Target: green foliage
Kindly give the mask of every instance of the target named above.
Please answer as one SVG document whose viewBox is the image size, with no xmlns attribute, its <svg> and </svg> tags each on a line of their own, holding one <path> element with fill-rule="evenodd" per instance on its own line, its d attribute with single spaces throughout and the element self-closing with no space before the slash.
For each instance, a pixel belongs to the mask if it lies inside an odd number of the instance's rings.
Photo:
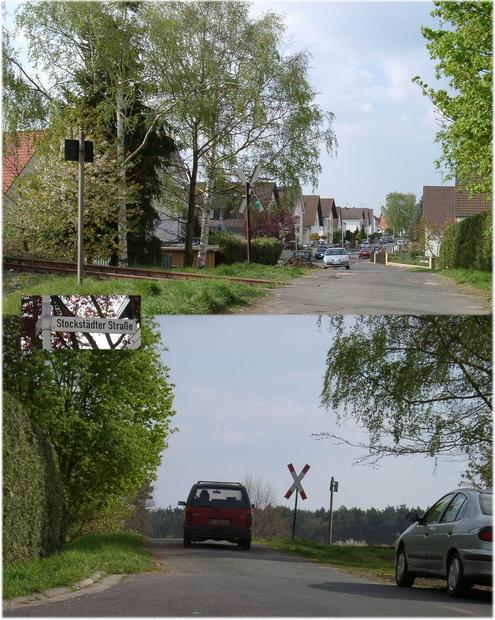
<svg viewBox="0 0 495 620">
<path fill-rule="evenodd" d="M 281 241 L 275 238 L 265 237 L 258 237 L 260 238 L 253 239 L 251 243 L 251 260 L 255 263 L 267 265 L 276 265 L 283 249 L 283 245 Z"/>
<path fill-rule="evenodd" d="M 492 215 L 491 211 L 467 218 L 459 222 L 453 223 L 446 228 L 442 238 L 439 259 L 439 269 L 461 268 L 474 269 L 491 272 L 492 268 Z"/>
<path fill-rule="evenodd" d="M 350 415 L 369 432 L 368 456 L 362 458 L 376 460 L 385 455 L 422 454 L 432 457 L 447 455 L 461 455 L 473 463 L 492 450 L 492 423 L 491 402 L 492 380 L 492 316 L 425 316 L 357 317 L 350 328 L 343 321 L 343 317 L 332 317 L 330 322 L 335 338 L 327 356 L 327 365 L 320 402 L 328 410 L 338 412 L 338 421 Z M 491 484 L 491 478 L 484 483 Z"/>
<path fill-rule="evenodd" d="M 8 599 L 14 597 L 43 591 L 53 587 L 69 586 L 82 579 L 92 576 L 97 572 L 109 574 L 126 574 L 143 572 L 153 570 L 153 560 L 149 551 L 144 548 L 141 537 L 134 534 L 123 534 L 116 533 L 104 535 L 88 535 L 70 542 L 58 553 L 46 558 L 23 562 L 13 567 L 7 567 L 3 573 L 3 598 Z"/>
<path fill-rule="evenodd" d="M 312 542 L 301 538 L 278 541 L 268 541 L 269 544 L 277 549 L 330 565 L 363 570 L 367 573 L 376 574 L 382 576 L 392 576 L 394 572 L 395 551 L 393 547 L 364 547 L 360 545 L 331 545 Z"/>
<path fill-rule="evenodd" d="M 459 185 L 468 189 L 471 194 L 482 193 L 489 202 L 492 195 L 492 2 L 436 2 L 432 16 L 440 18 L 439 30 L 423 27 L 422 34 L 428 40 L 427 47 L 432 59 L 437 61 L 436 70 L 437 77 L 447 77 L 451 91 L 432 88 L 417 76 L 414 80 L 432 101 L 442 119 L 437 138 L 442 147 L 442 155 L 436 165 L 445 164 L 451 178 L 456 178 Z"/>
<path fill-rule="evenodd" d="M 20 352 L 18 322 L 14 318 L 5 322 L 4 339 L 4 383 L 6 390 L 18 399 L 35 425 L 41 430 L 54 447 L 65 495 L 65 532 L 71 537 L 103 512 L 117 510 L 128 505 L 145 482 L 154 479 L 171 427 L 173 389 L 168 380 L 168 369 L 162 364 L 158 350 L 159 338 L 149 321 L 143 324 L 141 349 L 131 351 L 100 351 L 96 356 L 90 351 L 63 350 L 54 355 L 43 351 L 34 351 L 28 356 Z"/>
<path fill-rule="evenodd" d="M 230 264 L 242 262 L 247 259 L 247 242 L 230 233 L 216 233 L 215 240 L 219 247 L 219 251 L 217 254 L 217 264 Z M 259 237 L 251 241 L 251 262 L 266 265 L 276 265 L 281 253 L 283 247 L 282 242 L 275 238 L 265 237 Z"/>
<path fill-rule="evenodd" d="M 416 198 L 414 194 L 408 193 L 393 192 L 388 194 L 386 198 L 386 205 L 382 207 L 382 212 L 386 219 L 389 225 L 393 230 L 397 236 L 410 232 L 418 217 L 418 209 L 416 203 Z"/>
<path fill-rule="evenodd" d="M 63 496 L 59 473 L 53 448 L 44 436 L 31 422 L 26 412 L 16 399 L 8 393 L 4 393 L 3 402 L 3 555 L 4 565 L 9 566 L 33 558 L 49 554 L 59 548 L 61 541 L 63 509 Z"/>
</svg>

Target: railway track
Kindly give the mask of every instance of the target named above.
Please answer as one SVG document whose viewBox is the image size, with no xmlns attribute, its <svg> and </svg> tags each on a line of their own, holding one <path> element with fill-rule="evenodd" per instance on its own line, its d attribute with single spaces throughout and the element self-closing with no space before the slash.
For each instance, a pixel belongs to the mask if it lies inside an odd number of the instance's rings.
<svg viewBox="0 0 495 620">
<path fill-rule="evenodd" d="M 177 280 L 194 280 L 227 281 L 254 286 L 258 285 L 265 286 L 274 284 L 273 280 L 211 275 L 207 274 L 175 271 L 166 271 L 144 268 L 128 268 L 113 266 L 106 266 L 87 264 L 83 266 L 85 275 L 105 279 L 112 278 L 135 279 L 162 280 L 172 279 Z M 4 257 L 3 262 L 4 270 L 41 273 L 48 273 L 64 275 L 72 275 L 77 273 L 76 263 L 61 261 L 8 257 Z"/>
</svg>

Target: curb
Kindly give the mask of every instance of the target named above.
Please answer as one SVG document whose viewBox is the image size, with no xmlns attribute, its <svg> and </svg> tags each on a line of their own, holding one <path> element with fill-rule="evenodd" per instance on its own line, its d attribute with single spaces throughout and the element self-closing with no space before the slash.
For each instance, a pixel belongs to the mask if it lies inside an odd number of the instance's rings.
<svg viewBox="0 0 495 620">
<path fill-rule="evenodd" d="M 86 578 L 66 587 L 55 587 L 47 590 L 13 598 L 4 600 L 3 605 L 4 609 L 13 609 L 61 601 L 78 597 L 87 594 L 100 592 L 108 589 L 118 584 L 127 575 L 123 574 L 105 575 L 102 573 L 96 573 L 90 577 Z"/>
</svg>

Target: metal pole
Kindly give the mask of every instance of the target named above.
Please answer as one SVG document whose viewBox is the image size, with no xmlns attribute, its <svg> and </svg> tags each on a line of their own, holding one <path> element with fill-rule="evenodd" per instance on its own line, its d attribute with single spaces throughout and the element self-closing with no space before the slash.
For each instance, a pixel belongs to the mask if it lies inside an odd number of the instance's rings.
<svg viewBox="0 0 495 620">
<path fill-rule="evenodd" d="M 333 544 L 332 543 L 333 525 L 333 501 L 334 483 L 334 479 L 332 475 L 330 485 L 330 506 L 329 511 L 330 509 L 329 522 L 329 545 Z"/>
<path fill-rule="evenodd" d="M 298 495 L 299 493 L 297 488 L 296 490 L 295 501 L 295 505 L 293 518 L 292 535 L 292 539 L 296 538 L 295 537 L 296 519 L 297 511 Z"/>
<path fill-rule="evenodd" d="M 246 207 L 247 229 L 247 262 L 250 263 L 251 249 L 251 241 L 250 220 L 250 213 L 249 209 L 250 195 L 250 185 L 248 181 L 246 184 Z"/>
<path fill-rule="evenodd" d="M 83 245 L 84 241 L 84 159 L 85 155 L 84 142 L 84 132 L 81 127 L 79 135 L 79 176 L 78 199 L 78 242 L 77 265 L 77 284 L 79 285 L 83 282 L 84 268 L 84 249 Z"/>
<path fill-rule="evenodd" d="M 42 299 L 42 346 L 43 350 L 51 351 L 51 297 L 43 294 Z"/>
</svg>

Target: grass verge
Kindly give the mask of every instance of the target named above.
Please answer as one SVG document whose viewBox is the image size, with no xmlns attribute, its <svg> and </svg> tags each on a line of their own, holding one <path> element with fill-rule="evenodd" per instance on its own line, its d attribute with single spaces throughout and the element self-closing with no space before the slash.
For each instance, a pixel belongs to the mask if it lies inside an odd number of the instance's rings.
<svg viewBox="0 0 495 620">
<path fill-rule="evenodd" d="M 35 559 L 21 563 L 13 567 L 5 567 L 3 573 L 3 598 L 8 599 L 14 597 L 43 591 L 53 587 L 69 586 L 75 582 L 88 577 L 97 572 L 109 574 L 124 574 L 150 571 L 154 569 L 152 555 L 142 545 L 142 539 L 139 535 L 123 534 L 88 535 L 75 540 L 65 546 L 62 551 L 46 558 Z"/>
<path fill-rule="evenodd" d="M 435 272 L 452 279 L 457 283 L 467 285 L 490 294 L 491 296 L 492 288 L 492 273 L 478 270 L 455 268 L 456 269 L 438 270 Z"/>
<path fill-rule="evenodd" d="M 19 315 L 20 311 L 20 296 L 25 295 L 66 295 L 70 294 L 89 295 L 142 295 L 142 315 L 173 314 L 214 314 L 249 305 L 251 301 L 266 294 L 266 288 L 225 281 L 192 281 L 170 280 L 160 281 L 146 280 L 98 279 L 90 277 L 85 278 L 81 286 L 77 285 L 76 278 L 52 275 L 3 272 L 3 313 Z M 295 277 L 303 275 L 307 270 L 296 267 L 291 267 L 237 264 L 228 266 L 221 266 L 203 273 L 214 275 L 267 279 L 271 280 L 274 286 L 285 284 Z"/>
<path fill-rule="evenodd" d="M 266 540 L 262 543 L 275 549 L 348 570 L 356 574 L 391 579 L 394 575 L 394 547 L 388 547 L 349 545 L 330 545 L 295 538 L 297 539 Z"/>
</svg>

